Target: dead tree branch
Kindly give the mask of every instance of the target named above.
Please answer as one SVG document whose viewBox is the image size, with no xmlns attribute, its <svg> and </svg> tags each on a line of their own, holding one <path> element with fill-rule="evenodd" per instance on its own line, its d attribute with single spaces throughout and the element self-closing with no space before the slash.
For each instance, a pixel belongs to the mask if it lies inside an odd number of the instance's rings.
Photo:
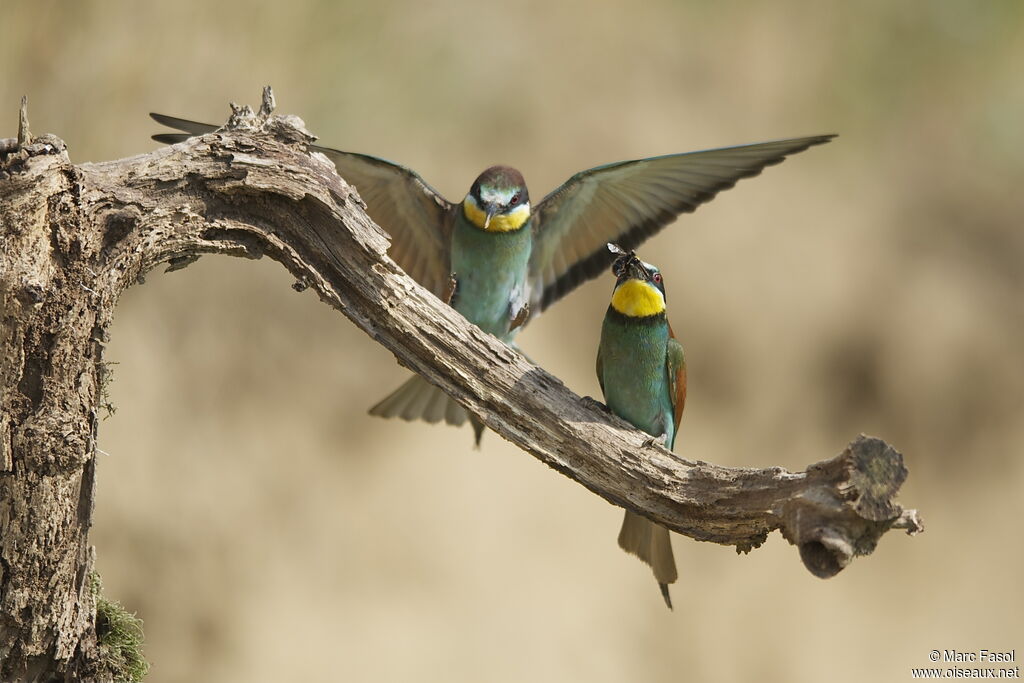
<svg viewBox="0 0 1024 683">
<path fill-rule="evenodd" d="M 98 663 L 95 599 L 89 588 L 93 556 L 86 539 L 92 516 L 101 359 L 118 295 L 160 264 L 182 268 L 206 253 L 273 259 L 283 264 L 297 280 L 395 354 L 399 362 L 444 388 L 495 432 L 612 503 L 630 508 L 681 534 L 750 551 L 776 528 L 797 547 L 808 570 L 821 577 L 836 575 L 854 556 L 869 554 L 887 529 L 922 530 L 915 511 L 902 509 L 893 499 L 906 476 L 901 455 L 881 440 L 859 436 L 838 456 L 793 474 L 781 468 L 741 469 L 688 461 L 646 442 L 648 437 L 568 390 L 560 381 L 496 339 L 485 334 L 413 281 L 386 254 L 390 239 L 368 219 L 361 200 L 324 157 L 307 153 L 311 137 L 296 118 L 271 116 L 269 102 L 259 114 L 237 109 L 227 129 L 148 154 L 107 163 L 72 165 L 61 140 L 43 135 L 23 142 L 0 149 L 0 219 L 2 223 L 0 413 L 0 680 L 109 679 Z"/>
</svg>

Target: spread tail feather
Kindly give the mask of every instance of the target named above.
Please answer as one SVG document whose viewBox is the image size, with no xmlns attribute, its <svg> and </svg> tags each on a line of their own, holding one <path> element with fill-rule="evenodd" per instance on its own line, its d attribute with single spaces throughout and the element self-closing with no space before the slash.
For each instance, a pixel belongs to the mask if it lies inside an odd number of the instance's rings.
<svg viewBox="0 0 1024 683">
<path fill-rule="evenodd" d="M 636 556 L 651 567 L 667 606 L 672 609 L 668 586 L 677 580 L 677 573 L 671 543 L 669 531 L 645 518 L 629 511 L 626 511 L 618 539 L 619 546 L 625 551 Z"/>
<path fill-rule="evenodd" d="M 371 415 L 387 418 L 398 417 L 407 421 L 423 420 L 429 423 L 437 423 L 443 421 L 450 425 L 461 426 L 469 419 L 474 429 L 476 447 L 478 447 L 484 426 L 474 417 L 469 415 L 464 408 L 439 388 L 431 384 L 419 375 L 414 375 L 391 394 L 370 409 Z"/>
</svg>

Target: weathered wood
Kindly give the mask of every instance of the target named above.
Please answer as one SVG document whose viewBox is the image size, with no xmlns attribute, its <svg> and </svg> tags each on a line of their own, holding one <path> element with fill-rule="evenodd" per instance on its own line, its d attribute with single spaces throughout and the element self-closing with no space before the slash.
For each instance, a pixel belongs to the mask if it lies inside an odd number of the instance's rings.
<svg viewBox="0 0 1024 683">
<path fill-rule="evenodd" d="M 44 135 L 0 159 L 0 217 L 2 224 L 0 414 L 0 680 L 107 679 L 97 667 L 94 600 L 87 585 L 92 559 L 86 538 L 92 515 L 96 433 L 103 348 L 117 296 L 159 264 L 183 268 L 205 253 L 279 260 L 306 287 L 394 353 L 399 362 L 440 385 L 495 432 L 614 504 L 630 508 L 681 534 L 750 551 L 776 528 L 799 549 L 805 565 L 818 576 L 834 576 L 856 555 L 869 554 L 887 529 L 922 530 L 915 511 L 904 511 L 893 499 L 906 474 L 900 454 L 880 440 L 859 436 L 838 456 L 794 474 L 785 470 L 729 468 L 678 458 L 588 400 L 579 398 L 556 379 L 495 338 L 485 334 L 405 275 L 386 254 L 390 239 L 370 221 L 356 192 L 338 177 L 330 161 L 305 149 L 311 138 L 296 118 L 271 116 L 267 100 L 259 114 L 237 108 L 228 129 L 137 157 L 99 164 L 72 165 L 60 140 Z"/>
<path fill-rule="evenodd" d="M 81 666 L 96 652 L 93 597 L 88 580 L 93 563 L 87 533 L 92 519 L 95 454 L 97 370 L 102 351 L 98 337 L 109 323 L 114 294 L 95 295 L 84 289 L 94 283 L 87 265 L 98 253 L 101 236 L 84 228 L 78 171 L 68 163 L 61 141 L 43 136 L 20 151 L 2 167 L 10 174 L 0 180 L 2 323 L 0 327 L 0 423 L 0 680 L 47 680 L 62 670 L 88 672 Z"/>
</svg>

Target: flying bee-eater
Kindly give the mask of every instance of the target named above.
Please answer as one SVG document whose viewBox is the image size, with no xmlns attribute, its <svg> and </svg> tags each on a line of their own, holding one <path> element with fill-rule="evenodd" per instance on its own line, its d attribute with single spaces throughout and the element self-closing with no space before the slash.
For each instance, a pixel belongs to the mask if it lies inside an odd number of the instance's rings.
<svg viewBox="0 0 1024 683">
<path fill-rule="evenodd" d="M 449 202 L 411 169 L 377 157 L 310 145 L 333 161 L 340 175 L 357 189 L 371 218 L 393 237 L 389 255 L 415 280 L 454 307 L 471 322 L 509 344 L 527 320 L 602 271 L 614 260 L 604 245 L 614 241 L 626 249 L 634 248 L 680 215 L 692 211 L 735 183 L 814 145 L 830 141 L 835 135 L 820 135 L 612 163 L 580 172 L 532 206 L 522 174 L 507 166 L 493 166 L 480 174 L 461 203 Z M 460 425 L 471 420 L 478 445 L 483 425 L 444 393 L 417 374 L 370 410 L 373 415 Z M 153 135 L 157 142 L 176 143 L 192 136 L 214 132 L 218 127 L 153 113 L 155 121 L 183 132 Z"/>
<path fill-rule="evenodd" d="M 672 451 L 686 398 L 686 365 L 682 346 L 676 339 L 666 315 L 665 282 L 657 267 L 639 260 L 633 251 L 627 252 L 610 243 L 607 248 L 616 257 L 611 267 L 617 281 L 603 323 L 597 357 L 596 371 L 606 404 L 610 411 L 657 439 L 664 438 L 666 448 Z M 672 607 L 668 586 L 678 578 L 668 529 L 627 510 L 618 539 L 620 548 L 635 555 L 651 567 L 667 606 Z"/>
</svg>

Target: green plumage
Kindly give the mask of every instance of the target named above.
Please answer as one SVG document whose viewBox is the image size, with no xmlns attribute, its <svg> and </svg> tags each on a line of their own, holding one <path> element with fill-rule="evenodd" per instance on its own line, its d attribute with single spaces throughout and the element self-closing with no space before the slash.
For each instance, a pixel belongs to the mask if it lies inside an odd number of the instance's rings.
<svg viewBox="0 0 1024 683">
<path fill-rule="evenodd" d="M 611 411 L 652 436 L 666 435 L 666 447 L 672 449 L 675 437 L 674 409 L 667 365 L 668 346 L 670 339 L 668 322 L 664 313 L 640 319 L 627 317 L 609 307 L 603 323 L 599 351 L 600 381 L 608 407 Z"/>
<path fill-rule="evenodd" d="M 507 342 L 514 336 L 515 331 L 509 329 L 513 319 L 527 301 L 527 266 L 531 255 L 532 233 L 530 220 L 517 230 L 509 232 L 486 232 L 472 225 L 460 213 L 455 222 L 452 238 L 451 265 L 458 286 L 451 304 L 455 309 L 483 330 Z"/>
</svg>

